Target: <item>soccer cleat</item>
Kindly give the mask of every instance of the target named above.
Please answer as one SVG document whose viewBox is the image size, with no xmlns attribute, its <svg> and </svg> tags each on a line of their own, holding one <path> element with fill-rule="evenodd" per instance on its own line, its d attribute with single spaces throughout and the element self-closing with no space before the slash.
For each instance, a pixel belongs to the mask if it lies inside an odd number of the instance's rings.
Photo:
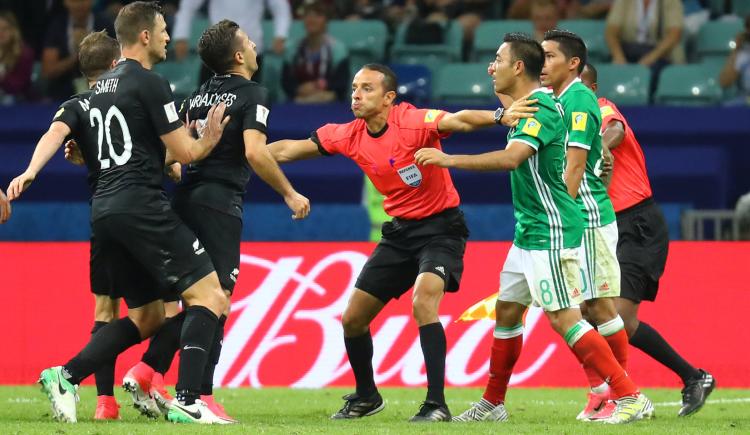
<svg viewBox="0 0 750 435">
<path fill-rule="evenodd" d="M 205 424 L 232 424 L 230 422 L 220 418 L 211 411 L 206 403 L 199 399 L 192 405 L 185 405 L 174 399 L 171 403 L 167 416 L 167 420 L 174 423 Z"/>
<path fill-rule="evenodd" d="M 150 395 L 151 385 L 151 380 L 154 373 L 153 369 L 143 362 L 139 362 L 128 371 L 123 379 L 123 389 L 129 393 L 133 400 L 133 405 L 141 414 L 150 418 L 159 418 L 162 414 L 154 398 Z"/>
<path fill-rule="evenodd" d="M 714 377 L 703 369 L 699 369 L 701 375 L 687 381 L 682 391 L 682 406 L 678 413 L 679 417 L 688 416 L 700 410 L 715 387 L 716 383 Z"/>
<path fill-rule="evenodd" d="M 381 395 L 377 391 L 376 393 L 367 398 L 361 398 L 355 393 L 346 395 L 342 398 L 346 401 L 343 407 L 337 412 L 331 416 L 331 419 L 350 419 L 359 418 L 375 414 L 383 410 L 385 405 Z"/>
<path fill-rule="evenodd" d="M 421 406 L 417 414 L 410 418 L 409 422 L 451 422 L 451 414 L 446 404 L 441 404 L 427 399 Z"/>
<path fill-rule="evenodd" d="M 605 407 L 608 401 L 609 397 L 609 389 L 602 393 L 597 393 L 590 390 L 587 395 L 588 400 L 586 405 L 584 409 L 577 415 L 576 419 L 579 420 L 585 421 L 589 419 L 595 415 Z"/>
<path fill-rule="evenodd" d="M 487 421 L 496 421 L 500 422 L 508 420 L 508 414 L 502 402 L 496 406 L 490 402 L 483 398 L 479 402 L 473 403 L 470 408 L 459 415 L 452 418 L 453 422 Z"/>
<path fill-rule="evenodd" d="M 38 382 L 41 386 L 41 390 L 46 394 L 51 403 L 54 420 L 73 423 L 77 422 L 77 414 L 76 410 L 78 399 L 77 388 L 62 376 L 63 366 L 56 366 L 42 371 Z"/>
<path fill-rule="evenodd" d="M 201 400 L 206 403 L 208 407 L 217 417 L 226 421 L 230 423 L 238 423 L 238 421 L 228 415 L 226 411 L 223 406 L 219 403 L 215 401 L 213 395 L 201 395 Z"/>
<path fill-rule="evenodd" d="M 97 405 L 94 418 L 96 420 L 116 420 L 120 418 L 119 413 L 119 409 L 120 407 L 116 400 L 114 396 L 101 395 L 97 397 Z"/>
<path fill-rule="evenodd" d="M 611 417 L 614 413 L 616 409 L 616 403 L 614 400 L 610 400 L 603 405 L 600 410 L 590 417 L 582 421 L 602 421 L 607 419 Z"/>
<path fill-rule="evenodd" d="M 613 413 L 608 419 L 602 420 L 596 420 L 609 424 L 624 424 L 633 422 L 638 420 L 651 418 L 654 414 L 654 408 L 652 402 L 641 392 L 636 396 L 626 396 L 616 400 L 615 399 L 616 407 Z"/>
<path fill-rule="evenodd" d="M 170 403 L 173 399 L 166 389 L 164 384 L 164 380 L 162 374 L 155 372 L 152 377 L 151 382 L 151 386 L 149 392 L 162 414 L 166 417 L 170 407 Z"/>
</svg>

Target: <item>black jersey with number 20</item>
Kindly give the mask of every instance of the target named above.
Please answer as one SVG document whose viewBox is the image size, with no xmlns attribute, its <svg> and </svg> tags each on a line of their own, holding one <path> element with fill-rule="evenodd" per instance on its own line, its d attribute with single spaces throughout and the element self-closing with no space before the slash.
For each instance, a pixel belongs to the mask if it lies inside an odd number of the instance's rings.
<svg viewBox="0 0 750 435">
<path fill-rule="evenodd" d="M 95 139 L 87 146 L 96 148 L 81 152 L 96 156 L 99 171 L 92 203 L 92 221 L 113 214 L 162 213 L 170 207 L 163 189 L 165 149 L 160 136 L 181 128 L 182 124 L 177 113 L 169 83 L 159 75 L 142 67 L 140 63 L 131 59 L 123 59 L 111 70 L 100 76 L 93 88 L 89 103 L 89 124 Z"/>
</svg>

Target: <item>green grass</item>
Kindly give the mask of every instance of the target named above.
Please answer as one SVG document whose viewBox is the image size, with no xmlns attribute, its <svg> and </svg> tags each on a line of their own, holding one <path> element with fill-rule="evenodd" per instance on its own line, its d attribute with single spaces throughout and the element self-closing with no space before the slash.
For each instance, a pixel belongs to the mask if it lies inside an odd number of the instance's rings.
<svg viewBox="0 0 750 435">
<path fill-rule="evenodd" d="M 405 422 L 417 410 L 425 390 L 385 388 L 381 391 L 387 402 L 385 410 L 377 415 L 356 421 L 332 421 L 327 417 L 342 405 L 341 396 L 349 391 L 344 389 L 296 390 L 273 388 L 258 390 L 244 388 L 217 390 L 216 397 L 223 402 L 229 413 L 241 421 L 241 425 L 204 427 L 171 424 L 164 421 L 151 421 L 139 416 L 124 393 L 117 391 L 117 398 L 123 406 L 121 410 L 122 420 L 117 422 L 94 422 L 95 392 L 91 386 L 82 388 L 78 414 L 80 422 L 74 425 L 53 422 L 50 417 L 50 408 L 46 398 L 34 387 L 0 387 L 0 434 L 111 434 L 234 433 L 306 434 L 310 433 L 333 434 L 384 434 L 411 433 L 418 434 L 469 433 L 546 433 L 550 434 L 607 433 L 679 434 L 708 433 L 750 433 L 750 390 L 720 389 L 713 393 L 709 402 L 699 413 L 688 418 L 676 418 L 680 391 L 669 389 L 650 389 L 644 390 L 655 403 L 657 416 L 654 420 L 639 422 L 622 428 L 575 422 L 575 416 L 583 405 L 585 389 L 511 389 L 508 396 L 509 421 L 504 423 L 438 424 L 416 425 Z M 480 389 L 461 389 L 447 390 L 448 403 L 453 413 L 460 413 L 480 397 Z"/>
</svg>

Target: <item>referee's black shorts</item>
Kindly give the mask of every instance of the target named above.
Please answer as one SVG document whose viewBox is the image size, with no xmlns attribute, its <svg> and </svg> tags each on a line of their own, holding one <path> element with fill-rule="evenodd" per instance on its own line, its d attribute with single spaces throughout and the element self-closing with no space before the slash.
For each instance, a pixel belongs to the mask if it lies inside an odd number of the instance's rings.
<svg viewBox="0 0 750 435">
<path fill-rule="evenodd" d="M 418 275 L 425 272 L 431 272 L 443 278 L 445 283 L 444 290 L 448 292 L 458 291 L 463 270 L 463 258 L 469 233 L 462 212 L 457 208 L 450 208 L 421 220 L 410 220 L 395 218 L 390 222 L 384 222 L 382 229 L 382 239 L 365 264 L 357 280 L 355 287 L 376 297 L 384 303 L 398 298 L 413 286 Z"/>
<path fill-rule="evenodd" d="M 156 214 L 113 214 L 95 220 L 92 224 L 92 231 L 96 236 L 98 253 L 97 267 L 104 267 L 107 274 L 112 297 L 123 297 L 129 308 L 136 308 L 165 297 L 174 291 L 181 293 L 212 272 L 214 268 L 204 247 L 190 230 L 170 208 L 167 212 Z"/>
<path fill-rule="evenodd" d="M 660 208 L 651 197 L 637 204 L 616 214 L 619 236 L 617 248 L 617 255 L 621 271 L 621 297 L 626 298 L 638 303 L 643 300 L 654 301 L 658 292 L 660 278 L 664 271 L 668 252 L 669 236 L 666 221 Z"/>
</svg>

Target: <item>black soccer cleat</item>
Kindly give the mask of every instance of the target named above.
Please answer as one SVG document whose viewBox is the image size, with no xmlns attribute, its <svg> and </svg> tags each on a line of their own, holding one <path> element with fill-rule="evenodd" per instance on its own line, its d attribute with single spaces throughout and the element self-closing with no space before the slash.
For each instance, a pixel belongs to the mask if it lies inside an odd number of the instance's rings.
<svg viewBox="0 0 750 435">
<path fill-rule="evenodd" d="M 342 398 L 346 401 L 343 407 L 337 412 L 331 416 L 331 419 L 354 419 L 369 416 L 377 413 L 383 410 L 385 406 L 382 396 L 377 392 L 367 398 L 361 398 L 355 393 L 346 395 Z"/>
<path fill-rule="evenodd" d="M 411 418 L 408 422 L 450 422 L 452 418 L 451 414 L 446 404 L 441 404 L 434 401 L 426 400 L 428 401 L 423 402 L 418 413 Z"/>
<path fill-rule="evenodd" d="M 681 392 L 682 396 L 682 406 L 678 413 L 678 417 L 683 417 L 688 416 L 700 410 L 715 387 L 716 383 L 714 377 L 703 369 L 699 369 L 700 376 L 688 380 Z"/>
</svg>

